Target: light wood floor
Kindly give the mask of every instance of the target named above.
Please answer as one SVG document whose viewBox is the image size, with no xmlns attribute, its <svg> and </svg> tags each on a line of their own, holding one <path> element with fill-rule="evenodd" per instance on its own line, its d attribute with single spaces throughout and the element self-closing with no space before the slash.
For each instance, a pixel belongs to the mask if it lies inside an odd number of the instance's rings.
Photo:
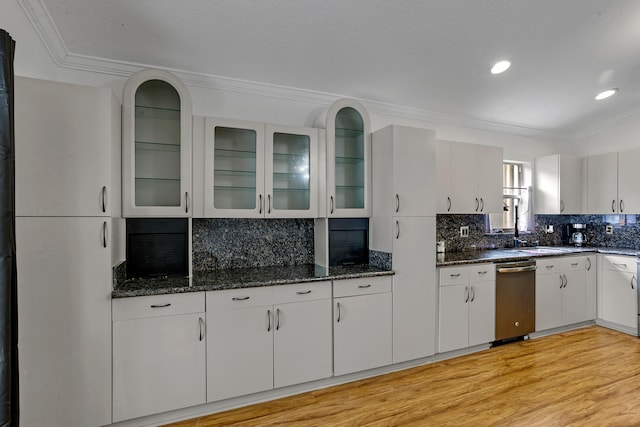
<svg viewBox="0 0 640 427">
<path fill-rule="evenodd" d="M 640 338 L 595 326 L 546 337 L 513 343 L 470 355 L 360 381 L 173 424 L 172 427 L 253 426 L 516 426 L 640 426 Z"/>
</svg>

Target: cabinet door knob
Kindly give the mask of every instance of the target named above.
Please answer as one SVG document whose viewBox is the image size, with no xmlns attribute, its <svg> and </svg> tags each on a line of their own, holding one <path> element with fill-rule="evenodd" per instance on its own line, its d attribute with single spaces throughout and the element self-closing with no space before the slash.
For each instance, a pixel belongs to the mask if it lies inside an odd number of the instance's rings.
<svg viewBox="0 0 640 427">
<path fill-rule="evenodd" d="M 106 213 L 107 205 L 107 187 L 105 186 L 102 187 L 101 198 L 101 209 L 103 213 Z"/>
<path fill-rule="evenodd" d="M 204 331 L 205 331 L 204 321 L 202 317 L 199 317 L 199 341 L 203 341 L 205 335 Z"/>
<path fill-rule="evenodd" d="M 108 225 L 106 220 L 105 222 L 104 220 L 102 229 L 103 235 L 103 247 L 106 248 L 107 248 L 108 244 Z"/>
</svg>

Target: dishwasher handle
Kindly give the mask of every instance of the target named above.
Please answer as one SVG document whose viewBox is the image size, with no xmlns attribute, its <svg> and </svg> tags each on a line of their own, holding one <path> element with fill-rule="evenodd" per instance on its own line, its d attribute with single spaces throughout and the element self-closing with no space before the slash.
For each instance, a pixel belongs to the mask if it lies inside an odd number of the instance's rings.
<svg viewBox="0 0 640 427">
<path fill-rule="evenodd" d="M 501 267 L 497 269 L 497 272 L 502 274 L 507 273 L 515 273 L 524 272 L 535 271 L 537 267 L 534 264 L 533 266 L 511 267 Z"/>
</svg>

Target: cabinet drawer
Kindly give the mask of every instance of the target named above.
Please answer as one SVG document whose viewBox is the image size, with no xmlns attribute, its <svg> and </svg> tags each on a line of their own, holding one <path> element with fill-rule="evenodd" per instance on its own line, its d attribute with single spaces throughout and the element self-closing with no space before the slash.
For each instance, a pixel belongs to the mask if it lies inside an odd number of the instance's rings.
<svg viewBox="0 0 640 427">
<path fill-rule="evenodd" d="M 540 275 L 543 274 L 550 274 L 565 271 L 569 268 L 568 266 L 569 264 L 565 258 L 537 258 L 536 261 L 536 268 L 537 266 L 536 274 Z"/>
<path fill-rule="evenodd" d="M 320 282 L 313 282 L 274 286 L 274 302 L 279 304 L 284 303 L 325 299 L 330 299 L 332 295 L 331 281 L 324 281 Z"/>
<path fill-rule="evenodd" d="M 605 270 L 622 271 L 632 273 L 636 273 L 637 266 L 636 265 L 636 258 L 627 256 L 618 256 L 608 255 L 603 257 L 603 269 Z"/>
<path fill-rule="evenodd" d="M 481 264 L 473 265 L 468 267 L 468 275 L 470 283 L 478 282 L 491 281 L 495 281 L 495 275 L 496 273 L 495 264 L 491 263 L 487 263 L 485 264 Z"/>
<path fill-rule="evenodd" d="M 391 292 L 392 276 L 377 276 L 375 277 L 370 277 L 354 279 L 337 280 L 333 282 L 333 292 L 335 298 L 340 297 L 370 294 Z"/>
<path fill-rule="evenodd" d="M 112 300 L 112 316 L 114 321 L 162 316 L 205 312 L 205 297 L 203 292 L 192 292 L 194 293 L 173 294 L 133 297 L 116 299 Z"/>
<path fill-rule="evenodd" d="M 206 292 L 206 304 L 207 310 L 214 308 L 221 308 L 225 309 L 245 307 L 254 307 L 274 304 L 273 293 L 274 286 L 267 286 L 265 287 L 260 287 L 212 291 Z"/>
<path fill-rule="evenodd" d="M 460 284 L 468 283 L 469 277 L 469 269 L 466 267 L 449 267 L 445 268 L 440 268 L 439 275 L 439 282 L 440 286 Z"/>
</svg>

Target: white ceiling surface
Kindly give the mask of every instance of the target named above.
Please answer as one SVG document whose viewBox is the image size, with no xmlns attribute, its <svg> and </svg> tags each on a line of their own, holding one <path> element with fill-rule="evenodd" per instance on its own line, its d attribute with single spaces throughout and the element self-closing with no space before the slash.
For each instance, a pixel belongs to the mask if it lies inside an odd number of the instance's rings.
<svg viewBox="0 0 640 427">
<path fill-rule="evenodd" d="M 163 0 L 42 0 L 69 52 L 75 54 L 309 90 L 407 107 L 442 116 L 517 127 L 571 139 L 600 124 L 627 115 L 640 107 L 640 1 L 604 0 Z M 492 76 L 488 71 L 494 61 L 507 57 L 514 63 L 504 75 Z M 599 103 L 593 99 L 597 92 L 612 87 L 620 88 L 618 95 Z"/>
</svg>

